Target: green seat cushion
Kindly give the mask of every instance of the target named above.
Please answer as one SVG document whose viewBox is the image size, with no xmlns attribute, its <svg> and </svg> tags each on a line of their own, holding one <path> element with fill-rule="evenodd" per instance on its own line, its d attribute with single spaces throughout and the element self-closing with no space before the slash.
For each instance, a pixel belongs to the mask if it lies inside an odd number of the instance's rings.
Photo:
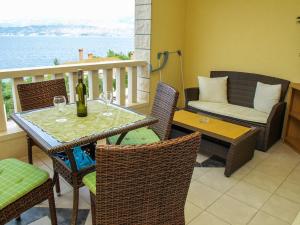
<svg viewBox="0 0 300 225">
<path fill-rule="evenodd" d="M 22 197 L 28 193 L 48 180 L 49 174 L 35 166 L 25 163 L 16 159 L 7 159 L 3 160 L 0 160 L 0 210 Z"/>
<path fill-rule="evenodd" d="M 132 145 L 149 144 L 157 142 L 161 141 L 160 140 L 159 138 L 153 130 L 146 128 L 140 128 L 135 130 L 134 130 L 127 133 L 127 134 L 124 138 L 121 143 L 123 145 Z M 120 135 L 114 135 L 116 136 L 109 137 L 108 140 L 110 144 L 116 144 L 117 141 Z"/>
<path fill-rule="evenodd" d="M 88 189 L 94 194 L 96 195 L 96 172 L 91 172 L 93 173 L 90 173 L 84 176 L 83 178 L 83 182 Z"/>
</svg>

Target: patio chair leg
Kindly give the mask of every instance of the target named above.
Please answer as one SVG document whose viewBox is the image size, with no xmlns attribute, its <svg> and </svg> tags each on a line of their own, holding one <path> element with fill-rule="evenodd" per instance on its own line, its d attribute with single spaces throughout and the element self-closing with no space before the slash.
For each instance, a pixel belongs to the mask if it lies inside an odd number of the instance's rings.
<svg viewBox="0 0 300 225">
<path fill-rule="evenodd" d="M 60 183 L 59 175 L 55 170 L 54 174 L 55 180 L 56 178 L 55 183 L 55 189 L 58 197 L 59 196 L 60 198 L 61 194 Z"/>
<path fill-rule="evenodd" d="M 49 203 L 50 216 L 51 222 L 52 225 L 57 225 L 57 221 L 56 210 L 54 196 L 53 191 L 51 191 L 51 194 L 50 194 L 48 199 Z"/>
<path fill-rule="evenodd" d="M 33 144 L 32 140 L 28 135 L 27 137 L 27 141 L 28 155 L 28 162 L 29 164 L 33 164 L 32 149 L 32 144 Z"/>
<path fill-rule="evenodd" d="M 91 208 L 92 224 L 92 225 L 96 225 L 96 216 L 95 201 L 95 195 L 94 197 L 93 193 L 90 192 L 90 196 Z"/>
<path fill-rule="evenodd" d="M 73 187 L 73 205 L 72 220 L 71 225 L 76 225 L 77 223 L 78 210 L 79 202 L 79 188 L 77 187 Z"/>
</svg>

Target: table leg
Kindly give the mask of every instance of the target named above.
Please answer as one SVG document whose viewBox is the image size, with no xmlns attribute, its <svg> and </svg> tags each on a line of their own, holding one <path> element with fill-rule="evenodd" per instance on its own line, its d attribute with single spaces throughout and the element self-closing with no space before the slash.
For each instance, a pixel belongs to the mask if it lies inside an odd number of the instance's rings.
<svg viewBox="0 0 300 225">
<path fill-rule="evenodd" d="M 32 149 L 33 143 L 32 139 L 28 136 L 27 137 L 27 143 L 28 157 L 28 163 L 33 164 Z"/>
<path fill-rule="evenodd" d="M 58 172 L 54 171 L 54 179 L 53 177 L 56 191 L 58 197 L 62 196 L 61 195 L 60 183 L 59 176 Z M 53 167 L 54 169 L 54 166 Z"/>
<path fill-rule="evenodd" d="M 50 212 L 51 224 L 52 225 L 57 225 L 57 221 L 56 210 L 54 197 L 53 192 L 51 192 L 48 198 Z"/>
<path fill-rule="evenodd" d="M 79 200 L 79 188 L 77 187 L 73 187 L 73 206 L 72 219 L 71 223 L 72 225 L 76 225 L 77 223 L 78 212 Z"/>
</svg>

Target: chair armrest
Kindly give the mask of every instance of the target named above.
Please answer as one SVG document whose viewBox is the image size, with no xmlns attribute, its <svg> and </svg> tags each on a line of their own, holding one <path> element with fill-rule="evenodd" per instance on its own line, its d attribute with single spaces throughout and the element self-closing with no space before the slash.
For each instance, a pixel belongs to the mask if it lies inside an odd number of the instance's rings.
<svg viewBox="0 0 300 225">
<path fill-rule="evenodd" d="M 284 102 L 280 102 L 275 105 L 274 105 L 270 114 L 267 121 L 265 134 L 265 138 L 266 142 L 265 141 L 266 147 L 265 145 L 266 149 L 268 148 L 278 140 L 279 140 L 281 136 L 284 118 L 286 106 L 286 103 Z"/>
<path fill-rule="evenodd" d="M 197 87 L 193 87 L 195 88 L 189 88 L 185 89 L 185 107 L 189 106 L 188 105 L 189 100 L 190 101 L 194 101 L 199 100 L 199 88 Z"/>
<path fill-rule="evenodd" d="M 269 115 L 267 122 L 267 127 L 270 123 L 271 124 L 275 122 L 278 123 L 279 121 L 277 120 L 283 118 L 284 114 L 285 114 L 286 102 L 280 102 L 276 104 L 275 104 L 272 109 Z"/>
</svg>

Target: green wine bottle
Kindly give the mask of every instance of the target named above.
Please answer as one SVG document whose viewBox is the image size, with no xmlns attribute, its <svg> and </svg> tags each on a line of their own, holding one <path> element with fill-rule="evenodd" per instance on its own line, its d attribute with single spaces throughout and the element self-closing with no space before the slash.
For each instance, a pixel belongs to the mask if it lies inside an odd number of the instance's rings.
<svg viewBox="0 0 300 225">
<path fill-rule="evenodd" d="M 87 115 L 87 93 L 85 84 L 83 82 L 83 72 L 82 70 L 78 70 L 78 83 L 76 87 L 76 97 L 77 115 L 79 117 L 86 117 Z"/>
</svg>

